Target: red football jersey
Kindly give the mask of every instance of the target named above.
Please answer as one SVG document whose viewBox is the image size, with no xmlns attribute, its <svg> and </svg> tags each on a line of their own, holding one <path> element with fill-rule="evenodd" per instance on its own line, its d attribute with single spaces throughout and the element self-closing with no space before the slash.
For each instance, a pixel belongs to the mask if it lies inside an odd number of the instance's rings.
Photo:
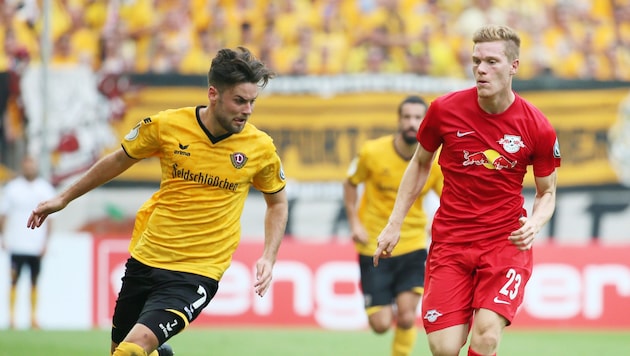
<svg viewBox="0 0 630 356">
<path fill-rule="evenodd" d="M 529 165 L 533 166 L 534 175 L 538 177 L 549 176 L 560 164 L 560 152 L 555 131 L 549 121 L 538 109 L 516 94 L 515 100 L 505 112 L 498 114 L 487 114 L 478 104 L 476 87 L 441 96 L 432 102 L 417 134 L 418 141 L 426 150 L 434 152 L 442 145 L 439 161 L 444 177 L 444 186 L 440 206 L 434 219 L 432 239 L 438 241 L 464 242 L 487 238 L 506 238 L 513 231 L 519 228 L 518 218 L 526 213 L 522 191 L 523 180 Z"/>
</svg>

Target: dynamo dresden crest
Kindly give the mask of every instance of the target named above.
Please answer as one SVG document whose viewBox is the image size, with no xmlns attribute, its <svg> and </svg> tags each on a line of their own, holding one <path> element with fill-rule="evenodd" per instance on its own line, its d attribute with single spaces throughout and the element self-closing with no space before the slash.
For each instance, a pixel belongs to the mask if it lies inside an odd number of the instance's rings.
<svg viewBox="0 0 630 356">
<path fill-rule="evenodd" d="M 243 153 L 237 152 L 232 154 L 231 153 L 230 158 L 232 163 L 235 168 L 239 169 L 243 167 L 246 163 L 248 159 Z"/>
</svg>

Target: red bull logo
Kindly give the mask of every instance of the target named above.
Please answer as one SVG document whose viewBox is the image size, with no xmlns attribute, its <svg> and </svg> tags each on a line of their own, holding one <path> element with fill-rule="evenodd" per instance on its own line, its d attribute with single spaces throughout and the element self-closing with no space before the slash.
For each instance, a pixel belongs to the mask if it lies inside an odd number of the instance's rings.
<svg viewBox="0 0 630 356">
<path fill-rule="evenodd" d="M 512 168 L 516 165 L 517 161 L 511 161 L 497 152 L 493 150 L 485 150 L 487 151 L 471 153 L 467 151 L 464 151 L 464 159 L 463 166 L 477 165 L 481 165 L 489 169 L 499 170 L 504 169 Z"/>
</svg>

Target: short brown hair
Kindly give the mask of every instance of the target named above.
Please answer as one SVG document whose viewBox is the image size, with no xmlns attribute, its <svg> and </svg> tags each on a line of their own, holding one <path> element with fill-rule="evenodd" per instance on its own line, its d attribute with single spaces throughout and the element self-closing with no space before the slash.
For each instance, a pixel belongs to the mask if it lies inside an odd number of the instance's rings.
<svg viewBox="0 0 630 356">
<path fill-rule="evenodd" d="M 208 85 L 221 89 L 234 86 L 241 83 L 254 83 L 264 88 L 267 84 L 275 75 L 273 71 L 265 66 L 264 63 L 257 59 L 247 48 L 241 47 L 234 49 L 230 49 L 226 48 L 219 50 L 216 56 L 212 61 L 208 74 Z"/>
<path fill-rule="evenodd" d="M 505 54 L 510 61 L 519 58 L 520 44 L 521 41 L 519 35 L 512 29 L 506 26 L 498 25 L 487 25 L 478 29 L 473 36 L 473 42 L 474 44 L 486 42 L 503 41 L 505 42 Z"/>
</svg>

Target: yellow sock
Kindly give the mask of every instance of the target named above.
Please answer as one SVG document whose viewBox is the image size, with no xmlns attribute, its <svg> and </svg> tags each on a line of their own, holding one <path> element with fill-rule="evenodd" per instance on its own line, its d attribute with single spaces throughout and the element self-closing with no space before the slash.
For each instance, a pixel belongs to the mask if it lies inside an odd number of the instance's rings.
<svg viewBox="0 0 630 356">
<path fill-rule="evenodd" d="M 148 355 L 149 356 L 159 356 L 158 352 L 159 351 L 155 350 Z"/>
<path fill-rule="evenodd" d="M 144 349 L 138 345 L 133 343 L 127 342 L 121 342 L 115 350 L 112 356 L 148 356 Z"/>
<path fill-rule="evenodd" d="M 416 341 L 417 335 L 417 331 L 415 326 L 409 329 L 396 328 L 395 330 L 393 343 L 392 348 L 392 356 L 407 356 L 411 355 L 414 346 Z"/>
<path fill-rule="evenodd" d="M 31 326 L 34 328 L 38 328 L 39 326 L 37 322 L 37 311 L 38 297 L 38 293 L 37 289 L 34 285 L 31 289 Z"/>
<path fill-rule="evenodd" d="M 15 318 L 15 307 L 16 301 L 17 289 L 14 285 L 10 288 L 9 299 L 9 306 L 10 326 L 14 328 Z"/>
</svg>

